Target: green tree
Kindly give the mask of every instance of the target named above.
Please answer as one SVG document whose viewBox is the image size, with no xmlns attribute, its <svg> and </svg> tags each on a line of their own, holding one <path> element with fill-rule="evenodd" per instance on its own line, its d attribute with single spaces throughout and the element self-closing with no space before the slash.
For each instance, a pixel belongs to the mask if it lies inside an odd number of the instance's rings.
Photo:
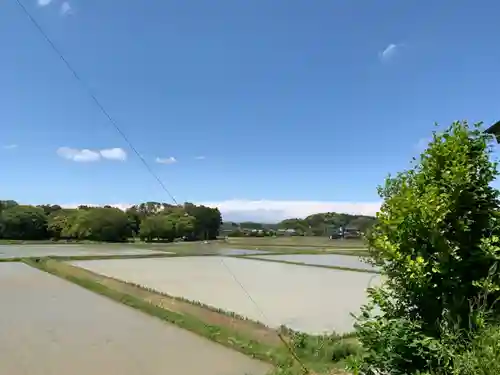
<svg viewBox="0 0 500 375">
<path fill-rule="evenodd" d="M 385 280 L 382 286 L 369 291 L 370 301 L 357 321 L 357 336 L 367 351 L 361 360 L 354 363 L 355 374 L 420 374 L 432 369 L 434 374 L 451 374 L 452 362 L 448 347 L 457 342 L 467 341 L 475 329 L 482 326 L 482 311 L 488 311 L 493 318 L 498 316 L 500 304 L 494 304 L 500 296 L 500 280 L 497 268 L 500 257 L 499 192 L 490 185 L 497 175 L 497 164 L 490 161 L 489 136 L 482 133 L 478 124 L 472 128 L 465 122 L 455 122 L 444 133 L 435 133 L 432 141 L 413 168 L 387 180 L 378 192 L 384 201 L 369 237 L 370 248 L 374 261 L 381 269 Z M 481 300 L 481 309 L 477 309 L 477 302 Z"/>
<path fill-rule="evenodd" d="M 152 216 L 146 217 L 141 221 L 140 230 L 139 234 L 142 240 L 149 241 L 159 240 L 174 241 L 176 234 L 175 223 L 175 219 L 166 215 L 156 215 Z"/>
<path fill-rule="evenodd" d="M 47 217 L 43 209 L 27 205 L 10 205 L 9 207 L 2 210 L 0 214 L 0 232 L 2 233 L 2 237 L 7 239 L 34 240 L 46 239 L 48 237 L 47 230 Z"/>
<path fill-rule="evenodd" d="M 0 212 L 4 210 L 5 209 L 15 206 L 19 205 L 18 204 L 16 201 L 12 200 L 0 200 Z"/>
<path fill-rule="evenodd" d="M 73 230 L 73 225 L 78 214 L 78 210 L 74 209 L 61 209 L 52 212 L 48 217 L 48 230 L 50 237 L 56 240 L 63 239 L 69 239 L 77 237 Z"/>
<path fill-rule="evenodd" d="M 132 232 L 127 215 L 122 211 L 116 208 L 97 208 L 89 208 L 79 209 L 74 218 L 71 218 L 71 228 L 68 235 L 81 239 L 86 239 L 95 241 L 114 242 L 119 242 L 126 241 L 132 234 Z"/>
<path fill-rule="evenodd" d="M 193 234 L 195 226 L 196 220 L 193 216 L 186 215 L 182 214 L 182 215 L 175 217 L 175 228 L 176 236 L 177 238 L 186 237 L 191 237 Z"/>
<path fill-rule="evenodd" d="M 193 234 L 193 239 L 199 240 L 212 239 L 217 239 L 222 222 L 222 217 L 220 211 L 216 208 L 207 207 L 202 205 L 198 206 L 191 203 L 184 203 L 184 209 L 187 214 L 195 218 Z"/>
<path fill-rule="evenodd" d="M 36 207 L 42 208 L 47 216 L 54 212 L 58 211 L 62 209 L 61 206 L 57 205 L 43 204 L 45 205 L 39 205 Z"/>
</svg>

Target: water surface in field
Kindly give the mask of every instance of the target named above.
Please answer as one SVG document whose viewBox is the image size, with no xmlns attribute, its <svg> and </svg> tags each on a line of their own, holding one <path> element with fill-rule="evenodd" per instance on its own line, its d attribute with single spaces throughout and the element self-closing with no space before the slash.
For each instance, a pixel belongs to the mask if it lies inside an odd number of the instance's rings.
<svg viewBox="0 0 500 375">
<path fill-rule="evenodd" d="M 68 375 L 109 374 L 132 375 L 185 374 L 226 375 L 265 374 L 269 366 L 174 326 L 164 323 L 157 319 L 93 293 L 53 276 L 20 263 L 0 263 L 0 292 L 1 308 L 0 331 L 0 374 L 11 375 Z"/>
<path fill-rule="evenodd" d="M 366 270 L 375 270 L 375 267 L 363 261 L 362 258 L 356 256 L 333 254 L 284 254 L 282 255 L 261 255 L 251 256 L 251 258 L 258 259 L 265 259 L 276 260 L 299 263 L 309 265 L 335 266 Z"/>
<path fill-rule="evenodd" d="M 0 245 L 0 258 L 33 257 L 56 256 L 76 256 L 119 255 L 138 255 L 165 254 L 165 252 L 161 252 L 141 249 L 125 246 L 113 245 L 91 245 L 55 244 L 53 245 Z"/>
<path fill-rule="evenodd" d="M 294 329 L 312 333 L 321 333 L 327 331 L 348 332 L 352 330 L 353 320 L 349 313 L 357 313 L 361 305 L 366 302 L 366 288 L 379 282 L 379 276 L 375 274 L 347 271 L 263 261 L 213 256 L 211 257 L 187 257 L 148 259 L 91 261 L 78 261 L 71 264 L 108 276 L 139 284 L 168 294 L 182 297 L 234 312 L 273 327 L 284 325 Z M 245 292 L 249 293 L 258 306 L 257 308 Z M 241 288 L 240 283 L 245 288 L 246 292 Z"/>
</svg>

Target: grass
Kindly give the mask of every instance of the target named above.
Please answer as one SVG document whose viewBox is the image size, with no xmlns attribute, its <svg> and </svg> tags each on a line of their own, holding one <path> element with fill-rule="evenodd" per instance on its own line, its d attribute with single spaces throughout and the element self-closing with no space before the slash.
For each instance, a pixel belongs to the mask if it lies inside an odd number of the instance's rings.
<svg viewBox="0 0 500 375">
<path fill-rule="evenodd" d="M 295 332 L 284 327 L 277 331 L 260 323 L 252 321 L 238 315 L 198 303 L 194 303 L 181 298 L 169 296 L 143 287 L 93 273 L 89 271 L 63 263 L 53 259 L 22 259 L 26 264 L 67 280 L 87 289 L 193 332 L 199 335 L 252 357 L 273 364 L 275 368 L 273 374 L 289 375 L 302 374 L 303 370 L 291 354 L 287 346 L 291 347 L 303 364 L 315 373 L 333 374 L 339 372 L 345 358 L 359 352 L 360 348 L 356 340 L 348 335 L 340 336 L 335 334 L 318 336 Z"/>
</svg>

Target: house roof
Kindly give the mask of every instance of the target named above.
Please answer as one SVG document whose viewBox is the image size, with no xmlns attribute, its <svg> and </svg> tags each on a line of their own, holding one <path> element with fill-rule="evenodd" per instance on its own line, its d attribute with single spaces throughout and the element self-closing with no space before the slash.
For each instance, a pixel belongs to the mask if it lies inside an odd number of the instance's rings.
<svg viewBox="0 0 500 375">
<path fill-rule="evenodd" d="M 498 121 L 492 125 L 487 129 L 486 128 L 485 133 L 491 134 L 494 135 L 498 143 L 500 143 L 500 121 Z"/>
</svg>

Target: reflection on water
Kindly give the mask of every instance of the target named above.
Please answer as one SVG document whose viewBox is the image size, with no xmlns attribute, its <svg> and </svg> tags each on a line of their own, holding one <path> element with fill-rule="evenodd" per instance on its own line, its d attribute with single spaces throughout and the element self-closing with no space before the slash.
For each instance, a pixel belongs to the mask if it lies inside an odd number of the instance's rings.
<svg viewBox="0 0 500 375">
<path fill-rule="evenodd" d="M 159 252 L 123 246 L 89 245 L 55 244 L 57 245 L 0 245 L 0 258 L 32 257 L 55 256 L 75 256 L 116 255 L 125 255 L 154 254 Z"/>
<path fill-rule="evenodd" d="M 346 255 L 332 254 L 286 254 L 282 255 L 270 255 L 252 256 L 252 258 L 265 259 L 279 260 L 300 263 L 310 265 L 319 265 L 343 267 L 367 270 L 374 270 L 375 268 L 371 265 L 364 262 L 359 257 Z"/>
<path fill-rule="evenodd" d="M 246 249 L 226 248 L 221 248 L 216 251 L 216 253 L 222 255 L 230 255 L 228 256 L 237 255 L 250 255 L 263 254 L 267 253 L 267 251 L 259 250 Z"/>
</svg>

